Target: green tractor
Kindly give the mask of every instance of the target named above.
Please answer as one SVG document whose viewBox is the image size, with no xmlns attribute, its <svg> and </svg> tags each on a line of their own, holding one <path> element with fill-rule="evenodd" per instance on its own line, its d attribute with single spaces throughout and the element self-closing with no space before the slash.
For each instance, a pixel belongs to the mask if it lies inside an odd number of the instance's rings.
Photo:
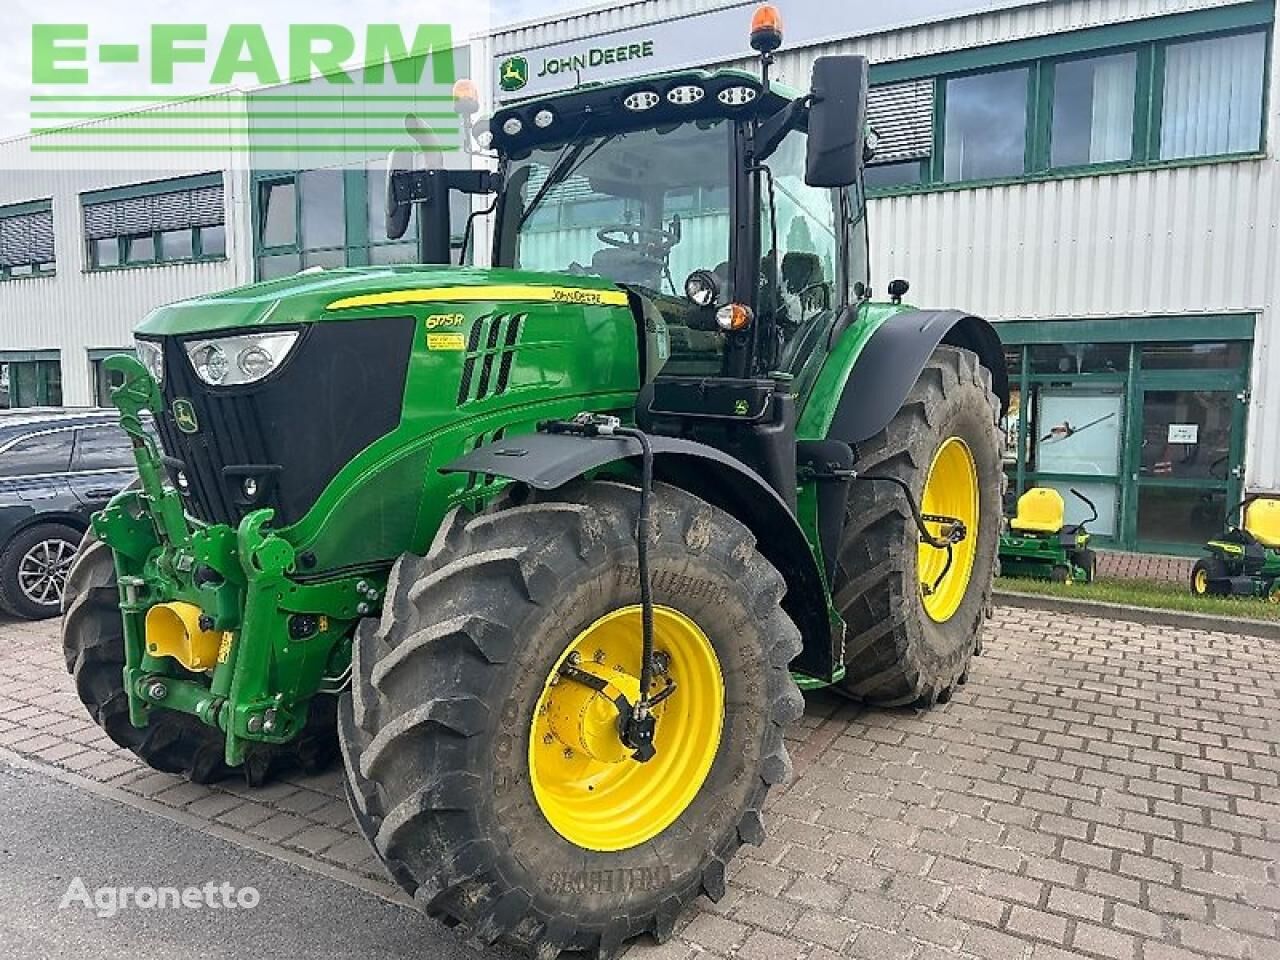
<svg viewBox="0 0 1280 960">
<path fill-rule="evenodd" d="M 1195 595 L 1260 597 L 1280 604 L 1280 498 L 1255 496 L 1245 500 L 1231 513 L 1241 516 L 1241 523 L 1229 527 L 1220 537 L 1205 544 L 1207 556 L 1198 560 L 1193 567 L 1190 579 L 1191 592 Z"/>
<path fill-rule="evenodd" d="M 1003 576 L 1044 579 L 1062 583 L 1090 583 L 1096 578 L 1097 554 L 1089 547 L 1090 535 L 1086 526 L 1098 519 L 1097 509 L 1091 500 L 1074 488 L 1069 491 L 1090 509 L 1091 516 L 1077 524 L 1065 524 L 1065 505 L 1061 494 L 1054 488 L 1037 487 L 1027 490 L 1018 500 L 1015 516 L 1007 521 L 1007 530 L 1000 536 L 999 547 L 1000 570 Z"/>
<path fill-rule="evenodd" d="M 783 731 L 804 709 L 800 690 L 830 686 L 868 703 L 933 705 L 964 683 L 989 604 L 1000 522 L 1000 422 L 1009 393 L 999 340 L 987 322 L 959 311 L 924 311 L 870 298 L 864 193 L 866 61 L 854 56 L 819 58 L 808 95 L 769 83 L 767 61 L 781 34 L 756 30 L 764 71 L 685 71 L 578 89 L 501 108 L 491 121 L 495 170 L 406 169 L 391 176 L 391 224 L 421 217 L 423 265 L 308 273 L 160 308 L 137 327 L 137 357 L 107 361 L 125 380 L 113 395 L 135 447 L 140 480 L 97 515 L 67 584 L 62 630 L 67 663 L 84 704 L 112 739 L 153 767 L 207 782 L 240 771 L 254 784 L 285 768 L 320 769 L 339 749 L 355 819 L 391 875 L 435 917 L 546 959 L 570 949 L 611 957 L 634 935 L 668 938 L 683 907 L 702 892 L 718 900 L 739 845 L 762 843 L 765 795 L 792 772 Z M 492 268 L 448 267 L 452 190 L 493 199 Z M 141 424 L 149 411 L 161 443 Z"/>
</svg>

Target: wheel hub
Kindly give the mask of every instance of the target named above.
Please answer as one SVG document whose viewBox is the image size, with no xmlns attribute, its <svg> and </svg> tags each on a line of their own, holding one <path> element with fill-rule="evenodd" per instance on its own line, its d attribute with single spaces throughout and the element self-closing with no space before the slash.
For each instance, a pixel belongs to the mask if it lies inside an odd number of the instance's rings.
<svg viewBox="0 0 1280 960">
<path fill-rule="evenodd" d="M 670 679 L 677 685 L 674 694 L 653 706 L 655 752 L 645 763 L 635 758 L 637 751 L 623 742 L 621 698 L 633 706 L 639 701 L 641 607 L 633 604 L 603 616 L 571 641 L 551 668 L 530 720 L 529 761 L 531 787 L 542 814 L 557 833 L 581 848 L 598 851 L 621 851 L 649 841 L 675 822 L 700 792 L 718 753 L 725 711 L 724 679 L 711 641 L 692 619 L 670 607 L 654 605 L 654 634 L 659 681 Z M 579 679 L 566 678 L 566 668 Z"/>
<path fill-rule="evenodd" d="M 622 741 L 620 734 L 620 713 L 615 698 L 620 695 L 633 705 L 639 701 L 639 678 L 623 670 L 590 662 L 575 665 L 578 669 L 606 685 L 603 691 L 562 677 L 551 689 L 547 704 L 546 720 L 552 736 L 567 749 L 581 752 L 592 759 L 604 763 L 619 763 L 631 758 L 631 751 Z"/>
</svg>

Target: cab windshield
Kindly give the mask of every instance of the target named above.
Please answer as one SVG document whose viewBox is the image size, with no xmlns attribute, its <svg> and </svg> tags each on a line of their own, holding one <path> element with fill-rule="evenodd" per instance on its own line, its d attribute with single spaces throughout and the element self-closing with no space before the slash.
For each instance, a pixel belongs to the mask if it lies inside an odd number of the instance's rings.
<svg viewBox="0 0 1280 960">
<path fill-rule="evenodd" d="M 662 297 L 682 297 L 684 280 L 695 269 L 716 272 L 725 291 L 729 283 L 729 180 L 732 167 L 732 122 L 717 118 L 572 140 L 565 146 L 535 149 L 527 158 L 512 162 L 507 173 L 503 233 L 509 237 L 508 262 L 521 269 L 598 276 Z"/>
</svg>

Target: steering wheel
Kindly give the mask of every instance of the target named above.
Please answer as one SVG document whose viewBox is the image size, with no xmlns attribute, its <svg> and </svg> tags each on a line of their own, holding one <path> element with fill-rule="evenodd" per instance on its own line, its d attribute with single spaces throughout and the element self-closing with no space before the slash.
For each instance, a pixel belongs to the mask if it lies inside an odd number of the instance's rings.
<svg viewBox="0 0 1280 960">
<path fill-rule="evenodd" d="M 630 224 L 618 224 L 599 229 L 596 234 L 598 240 L 611 247 L 625 250 L 649 257 L 664 259 L 669 252 L 680 240 L 679 234 L 673 230 Z"/>
</svg>

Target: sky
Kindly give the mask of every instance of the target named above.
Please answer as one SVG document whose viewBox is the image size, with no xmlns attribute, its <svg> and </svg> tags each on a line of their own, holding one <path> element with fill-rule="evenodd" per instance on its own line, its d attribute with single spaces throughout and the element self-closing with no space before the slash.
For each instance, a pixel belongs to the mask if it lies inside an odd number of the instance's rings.
<svg viewBox="0 0 1280 960">
<path fill-rule="evenodd" d="M 227 23 L 261 23 L 273 42 L 273 52 L 286 46 L 276 41 L 290 23 L 350 23 L 351 0 L 228 0 L 220 0 L 212 5 L 191 0 L 0 0 L 0 140 L 26 135 L 31 127 L 31 24 L 36 23 L 76 23 L 89 25 L 89 47 L 105 42 L 145 43 L 152 23 L 206 23 L 209 28 L 211 62 Z M 408 23 L 445 20 L 455 24 L 475 15 L 484 0 L 359 0 L 360 25 L 371 22 Z M 489 0 L 489 21 L 498 24 L 511 23 L 594 4 L 594 0 Z M 128 68 L 116 68 L 93 81 L 92 94 L 134 94 L 151 91 L 131 87 Z"/>
</svg>

